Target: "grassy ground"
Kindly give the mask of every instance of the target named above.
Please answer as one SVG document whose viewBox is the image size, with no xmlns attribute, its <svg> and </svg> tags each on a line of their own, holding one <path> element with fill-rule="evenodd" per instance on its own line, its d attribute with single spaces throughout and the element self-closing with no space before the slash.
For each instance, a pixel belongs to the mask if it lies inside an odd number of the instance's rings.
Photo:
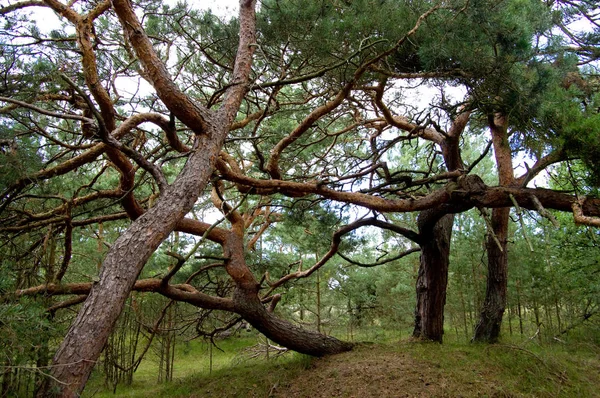
<svg viewBox="0 0 600 398">
<path fill-rule="evenodd" d="M 597 346 L 541 345 L 529 341 L 488 346 L 449 342 L 444 345 L 414 342 L 407 338 L 397 341 L 389 340 L 384 343 L 363 343 L 351 352 L 321 359 L 316 359 L 292 353 L 277 358 L 263 359 L 242 359 L 237 353 L 242 349 L 257 342 L 255 337 L 222 342 L 223 353 L 214 349 L 213 372 L 209 375 L 206 345 L 194 343 L 176 356 L 174 381 L 167 384 L 156 384 L 157 364 L 147 360 L 134 377 L 134 385 L 117 389 L 116 396 L 125 397 L 361 397 L 600 397 L 600 353 Z M 96 378 L 88 387 L 84 396 L 105 397 L 113 396 L 111 392 L 101 391 L 100 379 Z"/>
<path fill-rule="evenodd" d="M 217 347 L 212 348 L 212 369 L 210 357 L 210 346 L 202 340 L 195 340 L 185 344 L 178 345 L 176 350 L 173 377 L 175 381 L 168 385 L 175 384 L 182 380 L 202 378 L 213 375 L 224 369 L 231 369 L 240 361 L 239 353 L 245 348 L 256 344 L 258 338 L 254 337 L 233 338 L 217 342 Z M 148 397 L 156 394 L 156 398 L 164 396 L 160 393 L 167 384 L 158 383 L 158 360 L 151 350 L 140 365 L 133 377 L 133 382 L 131 386 L 119 385 L 115 394 L 103 384 L 103 375 L 98 371 L 94 372 L 82 396 L 99 398 L 110 397 Z"/>
</svg>

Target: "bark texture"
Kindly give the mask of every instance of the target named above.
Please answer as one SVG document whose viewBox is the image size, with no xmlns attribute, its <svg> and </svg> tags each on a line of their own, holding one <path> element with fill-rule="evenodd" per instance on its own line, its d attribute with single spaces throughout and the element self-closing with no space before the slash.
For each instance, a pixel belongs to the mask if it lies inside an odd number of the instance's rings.
<svg viewBox="0 0 600 398">
<path fill-rule="evenodd" d="M 481 311 L 479 321 L 475 328 L 473 341 L 479 342 L 494 343 L 498 341 L 500 335 L 502 320 L 506 305 L 507 293 L 508 262 L 507 243 L 510 208 L 499 208 L 492 211 L 492 226 L 494 233 L 500 243 L 500 247 L 492 235 L 488 236 L 487 244 L 488 270 L 486 289 L 486 294 Z"/>
<path fill-rule="evenodd" d="M 416 285 L 416 291 L 417 301 L 415 313 L 415 325 L 413 333 L 413 337 L 421 339 L 442 342 L 443 336 L 444 310 L 446 299 L 451 233 L 454 219 L 454 215 L 450 214 L 441 218 L 435 225 L 432 230 L 419 230 L 422 236 L 420 263 L 419 272 Z M 419 225 L 424 225 L 429 212 L 422 212 L 419 216 Z"/>
<path fill-rule="evenodd" d="M 481 310 L 479 321 L 475 328 L 473 341 L 478 342 L 494 343 L 499 340 L 503 315 L 506 307 L 507 291 L 508 260 L 507 245 L 510 208 L 495 208 L 492 212 L 492 231 L 489 232 L 487 244 L 488 270 L 485 298 Z M 508 138 L 508 118 L 500 113 L 490 117 L 489 121 L 500 186 L 511 186 L 515 183 L 512 161 L 512 156 Z"/>
<path fill-rule="evenodd" d="M 94 284 L 76 319 L 72 325 L 55 355 L 51 375 L 65 384 L 54 386 L 58 391 L 48 388 L 42 390 L 38 397 L 51 396 L 56 393 L 64 397 L 77 396 L 84 386 L 123 308 L 125 302 L 146 261 L 192 207 L 196 200 L 198 193 L 207 183 L 225 135 L 221 133 L 219 139 L 204 137 L 198 151 L 191 156 L 182 173 L 160 198 L 155 205 L 133 223 L 124 234 L 119 237 L 112 246 L 103 263 L 98 282 Z"/>
<path fill-rule="evenodd" d="M 226 269 L 229 275 L 237 284 L 233 298 L 235 311 L 259 331 L 276 343 L 298 352 L 315 356 L 329 355 L 351 350 L 354 344 L 341 341 L 335 338 L 302 328 L 288 321 L 277 317 L 265 308 L 258 295 L 259 291 L 259 285 L 246 263 L 244 256 L 243 234 L 240 230 L 232 232 L 225 245 L 225 253 L 228 258 Z"/>
<path fill-rule="evenodd" d="M 416 284 L 416 293 L 415 326 L 413 332 L 413 337 L 421 339 L 442 342 L 443 338 L 444 310 L 446 298 L 451 237 L 454 215 L 445 213 L 443 206 L 438 206 L 429 210 L 422 211 L 419 215 L 418 222 L 421 252 L 419 271 Z M 470 112 L 464 112 L 457 117 L 447 135 L 443 136 L 438 133 L 436 142 L 441 146 L 443 157 L 449 172 L 453 172 L 462 168 L 463 164 L 460 154 L 459 139 L 467 124 L 470 117 Z"/>
<path fill-rule="evenodd" d="M 172 82 L 165 67 L 154 51 L 128 0 L 115 0 L 112 4 L 137 55 L 159 96 L 170 110 L 196 133 L 195 149 L 179 176 L 161 195 L 154 206 L 134 221 L 127 231 L 116 240 L 103 262 L 98 281 L 92 288 L 85 302 L 55 355 L 51 372 L 52 377 L 38 393 L 39 397 L 57 396 L 66 397 L 76 397 L 82 391 L 95 364 L 124 306 L 126 300 L 148 258 L 192 208 L 200 192 L 205 188 L 214 169 L 220 151 L 244 95 L 247 90 L 255 39 L 255 1 L 244 1 L 240 3 L 240 42 L 232 79 L 233 84 L 226 93 L 222 107 L 214 113 L 194 103 Z M 87 75 L 88 84 L 95 88 L 102 87 L 95 75 L 95 64 L 84 57 L 83 62 Z M 73 13 L 56 2 L 52 2 L 65 15 Z M 86 44 L 83 36 L 80 40 L 80 47 L 85 50 Z M 88 21 L 72 16 L 72 20 L 78 23 Z M 113 111 L 107 106 L 106 115 Z M 116 126 L 108 126 L 111 133 Z"/>
</svg>

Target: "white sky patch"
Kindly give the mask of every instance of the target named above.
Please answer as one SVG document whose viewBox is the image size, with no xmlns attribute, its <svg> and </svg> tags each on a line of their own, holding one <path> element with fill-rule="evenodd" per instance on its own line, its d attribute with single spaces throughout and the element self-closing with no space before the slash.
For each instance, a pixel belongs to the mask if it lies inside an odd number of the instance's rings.
<svg viewBox="0 0 600 398">
<path fill-rule="evenodd" d="M 211 9 L 212 13 L 221 18 L 227 20 L 233 16 L 238 15 L 239 9 L 239 2 L 236 0 L 191 0 L 187 3 L 193 8 L 205 10 Z M 181 2 L 178 0 L 165 0 L 164 2 L 165 4 L 174 5 Z"/>
<path fill-rule="evenodd" d="M 195 9 L 206 10 L 210 9 L 215 15 L 224 20 L 228 20 L 232 17 L 237 15 L 239 11 L 239 2 L 236 0 L 189 0 L 188 5 Z M 25 12 L 30 14 L 32 19 L 37 20 L 40 31 L 48 34 L 51 30 L 60 28 L 65 20 L 49 8 L 45 7 L 32 6 L 25 9 Z M 0 0 L 0 7 L 5 7 L 9 5 L 21 2 L 13 0 Z M 166 0 L 162 3 L 173 6 L 181 2 L 181 0 Z M 68 28 L 68 33 L 75 33 L 75 30 L 67 24 Z"/>
</svg>

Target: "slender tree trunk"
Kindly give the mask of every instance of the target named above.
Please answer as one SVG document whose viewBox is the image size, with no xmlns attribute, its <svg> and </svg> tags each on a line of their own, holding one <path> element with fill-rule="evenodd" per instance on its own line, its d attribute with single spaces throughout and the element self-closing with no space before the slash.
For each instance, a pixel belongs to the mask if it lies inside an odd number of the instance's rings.
<svg viewBox="0 0 600 398">
<path fill-rule="evenodd" d="M 523 323 L 522 312 L 521 301 L 520 286 L 520 282 L 518 279 L 516 282 L 517 303 L 517 313 L 519 321 L 519 325 L 520 335 L 524 335 Z"/>
<path fill-rule="evenodd" d="M 497 342 L 500 336 L 502 320 L 506 305 L 508 256 L 507 249 L 508 228 L 510 208 L 497 208 L 492 210 L 492 230 L 489 234 L 487 243 L 488 263 L 488 273 L 486 287 L 486 294 L 481 311 L 479 321 L 475 329 L 473 341 L 493 343 Z M 501 114 L 496 114 L 490 117 L 489 121 L 500 185 L 507 186 L 514 183 L 514 175 L 512 163 L 512 156 L 508 138 L 508 122 L 507 117 Z"/>
<path fill-rule="evenodd" d="M 533 310 L 535 318 L 536 328 L 537 326 L 536 334 L 539 342 L 541 343 L 542 341 L 542 336 L 541 338 L 542 333 L 541 329 L 542 325 L 540 318 L 539 308 L 537 300 L 535 297 L 536 292 L 534 293 L 533 302 Z"/>
<path fill-rule="evenodd" d="M 316 316 L 317 330 L 320 334 L 321 332 L 321 302 L 320 281 L 320 273 L 318 269 L 316 272 Z M 317 262 L 318 260 L 318 255 L 317 257 Z"/>
<path fill-rule="evenodd" d="M 467 316 L 467 311 L 464 294 L 464 286 L 461 286 L 460 294 L 461 304 L 462 314 L 462 318 L 465 336 L 466 340 L 468 340 L 469 326 L 468 327 Z"/>
<path fill-rule="evenodd" d="M 12 377 L 13 379 L 13 369 L 11 366 L 11 361 L 8 359 L 3 362 L 2 381 L 0 393 L 0 397 L 4 398 L 9 396 L 13 382 Z"/>
<path fill-rule="evenodd" d="M 513 316 L 513 310 L 511 306 L 507 302 L 508 310 L 508 314 L 509 332 L 510 336 L 514 335 L 513 334 L 512 320 Z"/>
<path fill-rule="evenodd" d="M 492 234 L 488 236 L 487 248 L 488 258 L 488 270 L 486 290 L 486 294 L 480 316 L 480 319 L 475 329 L 473 341 L 482 342 L 494 343 L 498 341 L 500 334 L 503 315 L 506 306 L 507 288 L 507 268 L 508 262 L 507 249 L 508 223 L 510 208 L 493 209 L 492 216 L 492 228 L 496 238 L 500 243 L 500 247 Z"/>
<path fill-rule="evenodd" d="M 558 328 L 559 332 L 562 330 L 562 324 L 560 312 L 560 306 L 558 297 L 558 293 L 559 292 L 555 291 L 554 303 L 555 307 L 555 312 L 556 312 Z"/>
<path fill-rule="evenodd" d="M 413 337 L 440 342 L 441 344 L 443 337 L 444 310 L 448 277 L 448 271 L 451 235 L 454 215 L 446 215 L 437 222 L 431 231 L 419 230 L 422 237 L 420 265 L 416 286 L 417 304 L 415 312 L 415 326 L 413 332 Z M 420 221 L 425 220 L 428 216 L 428 211 L 424 211 L 419 215 Z"/>
</svg>

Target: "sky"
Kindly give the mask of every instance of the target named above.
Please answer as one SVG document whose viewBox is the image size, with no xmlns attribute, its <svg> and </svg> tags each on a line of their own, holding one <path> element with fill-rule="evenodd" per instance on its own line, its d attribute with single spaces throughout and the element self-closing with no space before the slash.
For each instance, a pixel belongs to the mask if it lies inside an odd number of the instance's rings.
<svg viewBox="0 0 600 398">
<path fill-rule="evenodd" d="M 213 13 L 221 18 L 227 18 L 233 15 L 237 15 L 239 8 L 239 0 L 188 0 L 188 4 L 192 5 L 194 8 L 205 9 L 211 9 Z M 60 18 L 52 11 L 45 7 L 30 7 L 33 16 L 37 21 L 44 22 L 39 24 L 42 31 L 48 30 L 48 31 L 60 25 Z M 21 2 L 21 0 L 0 0 L 0 7 L 4 7 L 8 5 Z M 164 4 L 174 5 L 182 0 L 164 0 Z"/>
</svg>

